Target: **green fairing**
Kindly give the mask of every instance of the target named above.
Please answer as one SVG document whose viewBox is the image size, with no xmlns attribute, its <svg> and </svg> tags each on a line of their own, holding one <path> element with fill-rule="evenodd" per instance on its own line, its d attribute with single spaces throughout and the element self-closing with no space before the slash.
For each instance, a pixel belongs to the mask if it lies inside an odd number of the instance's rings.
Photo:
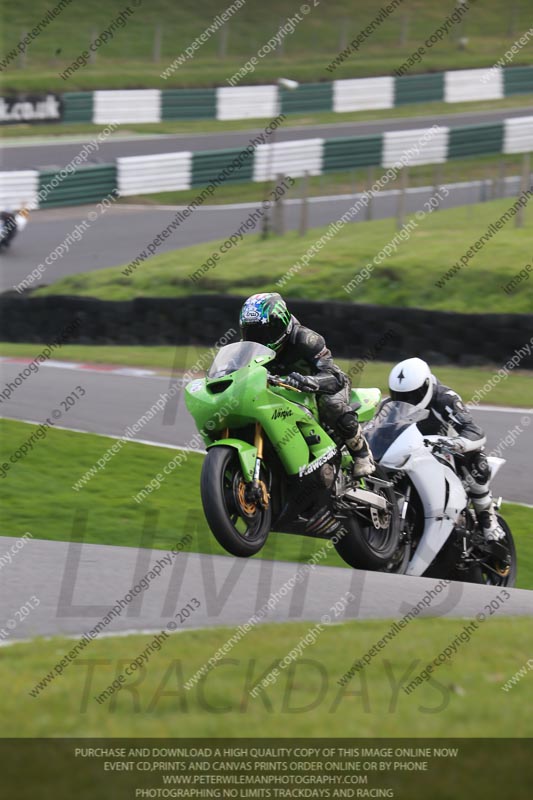
<svg viewBox="0 0 533 800">
<path fill-rule="evenodd" d="M 263 354 L 253 358 L 247 365 L 233 371 L 226 365 L 227 371 L 220 377 L 197 379 L 188 384 L 185 390 L 186 406 L 193 417 L 207 448 L 221 445 L 233 447 L 238 451 L 242 471 L 246 480 L 252 480 L 257 453 L 255 446 L 234 436 L 239 428 L 259 422 L 266 436 L 274 447 L 288 475 L 296 475 L 315 460 L 328 455 L 336 449 L 336 444 L 318 422 L 316 398 L 312 393 L 299 393 L 292 390 L 267 384 L 268 371 L 263 365 L 275 357 L 274 352 L 261 347 Z M 352 390 L 352 402 L 362 403 L 357 415 L 362 422 L 372 418 L 381 397 L 379 389 Z M 318 444 L 308 444 L 304 438 L 317 434 L 321 438 Z M 225 429 L 230 429 L 232 436 L 223 440 L 216 436 Z M 237 345 L 231 345 L 218 352 L 223 361 L 223 352 Z"/>
<path fill-rule="evenodd" d="M 240 463 L 243 475 L 247 481 L 252 480 L 257 456 L 257 449 L 254 445 L 236 438 L 230 437 L 213 443 L 207 444 L 207 449 L 222 445 L 232 447 L 238 451 Z"/>
<path fill-rule="evenodd" d="M 361 406 L 357 412 L 358 418 L 360 422 L 366 422 L 371 420 L 374 416 L 377 407 L 381 400 L 381 391 L 377 388 L 370 388 L 366 389 L 352 389 L 351 394 L 351 403 L 357 402 L 361 404 Z"/>
</svg>

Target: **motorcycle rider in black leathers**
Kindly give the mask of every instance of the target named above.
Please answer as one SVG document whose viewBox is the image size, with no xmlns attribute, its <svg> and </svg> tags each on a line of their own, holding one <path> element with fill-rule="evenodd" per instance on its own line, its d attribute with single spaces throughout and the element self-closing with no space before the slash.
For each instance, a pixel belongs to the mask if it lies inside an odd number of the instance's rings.
<svg viewBox="0 0 533 800">
<path fill-rule="evenodd" d="M 321 335 L 303 326 L 288 310 L 284 300 L 279 293 L 262 293 L 251 296 L 245 301 L 240 314 L 241 339 L 260 343 L 278 352 L 276 358 L 267 365 L 272 374 L 287 376 L 285 383 L 301 390 L 316 393 L 320 419 L 337 433 L 351 453 L 354 459 L 353 476 L 357 478 L 372 474 L 376 467 L 354 410 L 350 406 L 350 380 L 334 362 L 331 353 Z"/>
<path fill-rule="evenodd" d="M 499 525 L 489 484 L 490 480 L 490 469 L 484 450 L 486 439 L 485 433 L 475 421 L 458 394 L 438 381 L 432 373 L 428 364 L 420 358 L 409 358 L 397 364 L 390 372 L 389 383 L 391 400 L 407 402 L 419 408 L 429 410 L 429 416 L 416 424 L 423 436 L 438 435 L 447 438 L 447 443 L 461 458 L 457 459 L 460 477 L 474 508 L 478 522 L 484 534 L 486 541 L 496 541 L 504 537 L 504 532 Z"/>
<path fill-rule="evenodd" d="M 9 247 L 13 238 L 17 232 L 17 224 L 15 215 L 8 211 L 1 211 L 0 214 L 1 229 L 0 242 L 0 247 Z"/>
</svg>

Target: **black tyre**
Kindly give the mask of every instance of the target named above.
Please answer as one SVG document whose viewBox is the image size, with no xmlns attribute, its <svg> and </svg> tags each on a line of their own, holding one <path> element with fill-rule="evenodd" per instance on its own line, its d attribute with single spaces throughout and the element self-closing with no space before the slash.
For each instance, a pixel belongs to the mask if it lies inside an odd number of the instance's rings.
<svg viewBox="0 0 533 800">
<path fill-rule="evenodd" d="M 402 575 L 406 573 L 409 564 L 411 559 L 412 549 L 410 541 L 405 537 L 399 544 L 392 556 L 385 566 L 380 568 L 380 571 L 389 573 Z"/>
<path fill-rule="evenodd" d="M 400 521 L 397 500 L 392 486 L 383 486 L 373 482 L 373 478 L 388 480 L 388 476 L 381 467 L 377 467 L 375 472 L 372 476 L 365 478 L 366 487 L 386 498 L 388 502 L 388 512 L 373 512 L 373 518 L 374 524 L 368 524 L 358 515 L 354 514 L 344 521 L 345 534 L 335 534 L 335 548 L 343 560 L 351 566 L 357 569 L 378 570 L 387 569 L 395 557 L 399 544 Z"/>
<path fill-rule="evenodd" d="M 517 570 L 516 553 L 514 541 L 511 531 L 504 519 L 498 515 L 499 524 L 505 533 L 505 537 L 500 544 L 495 545 L 493 553 L 483 555 L 481 563 L 475 563 L 467 569 L 459 568 L 457 561 L 458 555 L 457 550 L 449 540 L 425 573 L 424 577 L 447 579 L 468 583 L 473 583 L 490 586 L 513 587 L 516 581 Z M 505 563 L 507 559 L 511 563 Z"/>
<path fill-rule="evenodd" d="M 270 505 L 266 508 L 246 502 L 244 495 L 245 482 L 241 470 L 237 451 L 231 447 L 218 446 L 209 450 L 203 464 L 201 475 L 201 495 L 204 512 L 211 531 L 217 540 L 226 551 L 237 557 L 249 557 L 257 553 L 263 547 L 271 528 L 271 510 Z M 261 479 L 266 482 L 266 475 L 262 475 Z"/>
</svg>

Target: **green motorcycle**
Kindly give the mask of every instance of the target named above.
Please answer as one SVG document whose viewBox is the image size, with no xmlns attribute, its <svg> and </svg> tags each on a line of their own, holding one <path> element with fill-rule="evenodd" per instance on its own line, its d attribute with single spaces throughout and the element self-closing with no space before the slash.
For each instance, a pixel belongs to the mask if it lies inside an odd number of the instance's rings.
<svg viewBox="0 0 533 800">
<path fill-rule="evenodd" d="M 223 548 L 234 556 L 250 557 L 259 551 L 272 531 L 332 539 L 341 557 L 353 567 L 376 570 L 389 568 L 398 549 L 400 530 L 398 507 L 392 485 L 378 467 L 375 474 L 360 480 L 352 477 L 352 457 L 335 432 L 319 424 L 316 396 L 287 385 L 282 378 L 268 374 L 266 366 L 277 354 L 269 348 L 255 342 L 239 342 L 220 348 L 205 378 L 193 380 L 185 388 L 186 404 L 208 449 L 201 475 L 201 495 L 204 512 L 211 531 Z M 352 390 L 352 405 L 362 423 L 372 418 L 381 398 L 379 389 Z"/>
</svg>

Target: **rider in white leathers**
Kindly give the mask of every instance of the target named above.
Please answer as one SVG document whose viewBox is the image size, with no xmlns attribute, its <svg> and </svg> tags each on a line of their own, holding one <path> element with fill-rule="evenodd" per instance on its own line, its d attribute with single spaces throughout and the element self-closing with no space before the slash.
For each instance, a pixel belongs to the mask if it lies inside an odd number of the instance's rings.
<svg viewBox="0 0 533 800">
<path fill-rule="evenodd" d="M 448 387 L 440 383 L 432 373 L 428 364 L 420 358 L 409 358 L 399 363 L 391 370 L 389 378 L 389 389 L 392 400 L 407 402 L 419 408 L 429 410 L 429 416 L 416 424 L 423 435 L 440 435 L 448 438 L 449 445 L 462 459 L 458 459 L 459 473 L 466 491 L 471 500 L 480 526 L 487 541 L 495 541 L 501 539 L 504 535 L 497 518 L 492 494 L 489 487 L 490 469 L 484 451 L 486 437 L 484 432 L 475 421 L 458 394 Z"/>
</svg>

